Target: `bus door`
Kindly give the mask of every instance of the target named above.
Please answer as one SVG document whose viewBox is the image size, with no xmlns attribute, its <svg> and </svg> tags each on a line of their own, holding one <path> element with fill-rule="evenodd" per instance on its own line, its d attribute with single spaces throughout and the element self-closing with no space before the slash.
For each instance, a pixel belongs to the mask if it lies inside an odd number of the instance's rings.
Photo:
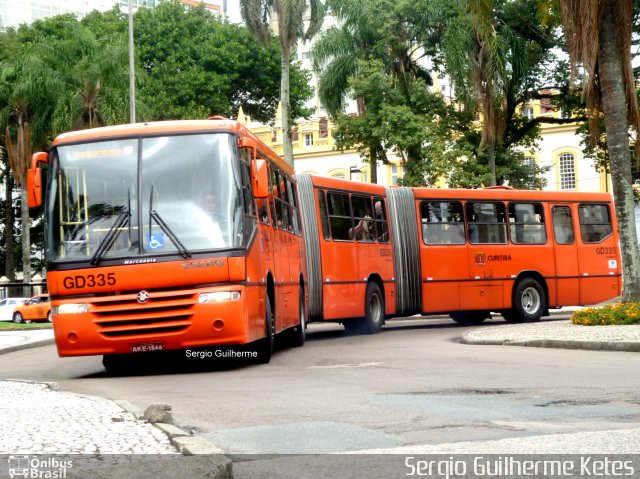
<svg viewBox="0 0 640 479">
<path fill-rule="evenodd" d="M 504 302 L 508 299 L 510 294 L 505 293 L 504 283 L 510 284 L 511 272 L 513 268 L 513 260 L 507 238 L 506 208 L 504 203 L 500 202 L 476 201 L 468 201 L 465 207 L 469 245 L 468 260 L 470 281 L 461 286 L 461 310 L 495 310 L 510 306 Z"/>
<path fill-rule="evenodd" d="M 272 212 L 272 218 L 274 218 L 273 233 L 274 272 L 276 303 L 275 307 L 276 313 L 276 332 L 282 331 L 291 321 L 291 287 L 291 282 L 289 250 L 289 212 L 286 200 L 286 186 L 281 174 L 273 168 L 271 177 L 272 181 L 273 202 L 271 204 Z"/>
<path fill-rule="evenodd" d="M 578 204 L 579 236 L 578 247 L 578 259 L 580 274 L 580 305 L 596 304 L 620 294 L 619 284 L 620 260 L 617 239 L 613 233 L 610 205 L 602 203 L 598 204 Z"/>
<path fill-rule="evenodd" d="M 578 250 L 575 233 L 572 207 L 568 204 L 550 204 L 552 218 L 554 245 L 554 257 L 556 269 L 556 306 L 571 305 L 575 305 L 580 304 L 580 289 L 578 255 Z"/>
<path fill-rule="evenodd" d="M 461 286 L 467 284 L 469 279 L 468 252 L 465 236 L 463 209 L 462 203 L 458 201 L 426 200 L 419 203 L 421 229 L 421 270 L 423 275 L 422 282 L 422 312 L 427 313 L 450 311 L 456 311 L 461 309 Z"/>
<path fill-rule="evenodd" d="M 323 231 L 324 239 L 321 243 L 323 294 L 323 316 L 325 320 L 360 317 L 364 316 L 364 290 L 366 286 L 365 281 L 358 276 L 356 249 L 356 244 L 354 240 L 354 226 L 351 212 L 349 196 L 346 192 L 325 192 L 317 189 L 320 215 L 327 215 L 329 232 Z"/>
</svg>

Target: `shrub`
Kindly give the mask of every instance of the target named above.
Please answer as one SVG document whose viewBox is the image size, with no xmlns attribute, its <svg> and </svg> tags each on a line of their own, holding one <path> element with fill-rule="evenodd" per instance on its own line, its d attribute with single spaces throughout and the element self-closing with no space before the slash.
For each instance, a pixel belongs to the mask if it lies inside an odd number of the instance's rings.
<svg viewBox="0 0 640 479">
<path fill-rule="evenodd" d="M 623 303 L 607 305 L 602 307 L 594 308 L 588 308 L 575 312 L 572 317 L 572 323 L 579 325 L 591 326 L 606 325 L 625 325 L 640 324 L 640 303 Z"/>
</svg>

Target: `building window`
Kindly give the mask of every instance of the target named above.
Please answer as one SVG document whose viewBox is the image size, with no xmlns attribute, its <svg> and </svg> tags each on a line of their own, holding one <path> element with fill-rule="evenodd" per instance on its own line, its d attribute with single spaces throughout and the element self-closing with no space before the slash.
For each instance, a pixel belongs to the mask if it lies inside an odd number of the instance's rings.
<svg viewBox="0 0 640 479">
<path fill-rule="evenodd" d="M 391 183 L 393 186 L 397 186 L 398 184 L 398 169 L 397 165 L 391 165 Z"/>
<path fill-rule="evenodd" d="M 522 116 L 530 120 L 532 120 L 534 117 L 534 109 L 531 107 L 526 107 L 522 109 Z"/>
<path fill-rule="evenodd" d="M 314 143 L 313 138 L 313 134 L 308 133 L 304 135 L 305 142 L 305 146 L 313 146 Z"/>
<path fill-rule="evenodd" d="M 559 118 L 564 119 L 572 118 L 571 117 L 571 111 L 569 110 L 564 109 L 560 109 L 558 114 Z"/>
<path fill-rule="evenodd" d="M 307 51 L 302 53 L 302 59 L 311 59 L 311 52 L 309 51 Z"/>
<path fill-rule="evenodd" d="M 535 168 L 536 165 L 535 158 L 531 156 L 525 156 L 523 163 L 524 165 L 533 168 Z"/>
<path fill-rule="evenodd" d="M 342 179 L 347 179 L 349 176 L 349 172 L 346 170 L 341 168 L 339 169 L 335 169 L 328 172 L 328 175 L 333 178 Z"/>
<path fill-rule="evenodd" d="M 574 155 L 570 153 L 564 153 L 559 156 L 560 190 L 566 190 L 575 189 L 576 185 L 575 168 Z"/>
</svg>

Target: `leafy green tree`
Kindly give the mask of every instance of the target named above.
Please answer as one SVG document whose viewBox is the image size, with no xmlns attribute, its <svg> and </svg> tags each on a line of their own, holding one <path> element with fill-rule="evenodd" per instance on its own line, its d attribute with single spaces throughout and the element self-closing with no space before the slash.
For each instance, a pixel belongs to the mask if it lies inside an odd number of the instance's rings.
<svg viewBox="0 0 640 479">
<path fill-rule="evenodd" d="M 152 9 L 140 9 L 135 16 L 136 52 L 144 77 L 138 96 L 148 107 L 146 118 L 151 120 L 204 118 L 213 115 L 235 116 L 241 106 L 246 114 L 259 121 L 270 122 L 275 117 L 279 95 L 280 64 L 279 53 L 275 47 L 265 50 L 256 41 L 245 27 L 224 22 L 216 18 L 202 6 L 188 9 L 178 3 L 171 2 L 161 4 Z M 291 110 L 297 115 L 304 116 L 309 113 L 304 109 L 304 103 L 311 96 L 308 75 L 294 66 L 291 70 Z"/>
<path fill-rule="evenodd" d="M 277 36 L 280 47 L 281 59 L 281 72 L 280 101 L 282 112 L 283 144 L 285 161 L 293 166 L 293 151 L 291 133 L 291 121 L 292 115 L 290 97 L 290 71 L 291 55 L 297 44 L 299 38 L 310 40 L 321 28 L 324 16 L 324 6 L 321 0 L 240 0 L 241 14 L 247 26 L 259 42 L 266 46 L 270 45 L 272 36 L 270 21 L 274 19 L 277 23 Z M 308 27 L 304 30 L 305 18 L 308 11 Z"/>
<path fill-rule="evenodd" d="M 594 144 L 598 135 L 600 117 L 604 117 L 613 190 L 618 222 L 624 286 L 622 301 L 640 301 L 640 254 L 635 226 L 634 203 L 628 134 L 630 127 L 640 134 L 640 119 L 631 59 L 632 25 L 634 0 L 600 0 L 593 2 L 582 2 L 578 0 L 560 0 L 565 35 L 574 75 L 579 64 L 584 70 L 582 92 L 587 106 L 590 128 Z"/>
</svg>

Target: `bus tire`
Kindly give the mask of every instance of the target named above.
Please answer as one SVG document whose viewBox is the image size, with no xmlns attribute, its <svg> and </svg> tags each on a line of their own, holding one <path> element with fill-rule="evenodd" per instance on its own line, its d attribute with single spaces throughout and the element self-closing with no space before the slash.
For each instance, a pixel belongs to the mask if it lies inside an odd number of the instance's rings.
<svg viewBox="0 0 640 479">
<path fill-rule="evenodd" d="M 265 313 L 265 327 L 266 337 L 258 341 L 257 350 L 257 359 L 258 363 L 265 364 L 269 363 L 273 354 L 275 338 L 274 329 L 274 316 L 272 312 L 270 299 L 268 295 L 266 296 Z"/>
<path fill-rule="evenodd" d="M 539 321 L 546 309 L 546 295 L 544 289 L 536 279 L 532 278 L 525 278 L 516 285 L 513 294 L 513 307 L 510 314 L 506 316 L 513 316 L 511 321 L 505 317 L 508 322 L 532 322 Z"/>
<path fill-rule="evenodd" d="M 306 338 L 306 315 L 305 304 L 304 291 L 301 286 L 299 289 L 299 324 L 290 330 L 290 345 L 293 347 L 301 347 L 304 345 Z"/>
<path fill-rule="evenodd" d="M 117 373 L 126 371 L 125 370 L 128 361 L 133 368 L 134 364 L 131 360 L 131 355 L 125 354 L 105 354 L 102 361 L 103 367 L 109 372 Z"/>
<path fill-rule="evenodd" d="M 361 328 L 363 333 L 370 334 L 378 333 L 381 329 L 384 322 L 385 310 L 384 297 L 377 283 L 373 282 L 368 282 L 365 294 L 365 318 Z"/>
<path fill-rule="evenodd" d="M 480 324 L 490 317 L 490 313 L 487 311 L 462 311 L 450 313 L 450 317 L 456 322 L 461 325 L 466 326 L 471 326 Z"/>
</svg>

